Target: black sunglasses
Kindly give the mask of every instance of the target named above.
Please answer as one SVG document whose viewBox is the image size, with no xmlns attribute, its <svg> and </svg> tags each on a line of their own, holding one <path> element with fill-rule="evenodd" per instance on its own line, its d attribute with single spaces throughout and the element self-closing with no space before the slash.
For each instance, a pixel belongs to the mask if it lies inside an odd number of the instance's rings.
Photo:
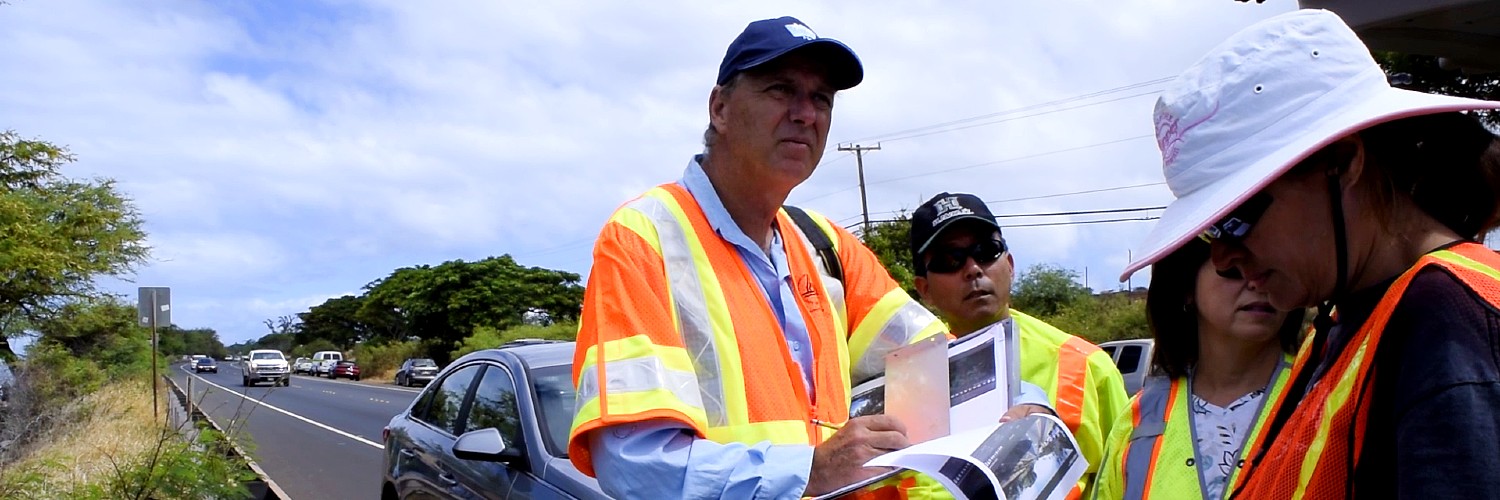
<svg viewBox="0 0 1500 500">
<path fill-rule="evenodd" d="M 946 274 L 958 271 L 965 265 L 971 256 L 979 266 L 986 266 L 998 260 L 1008 249 L 1003 239 L 998 240 L 984 240 L 964 248 L 946 248 L 936 249 L 929 252 L 931 258 L 926 267 L 927 271 Z"/>
<path fill-rule="evenodd" d="M 1208 227 L 1198 237 L 1204 241 L 1211 243 L 1217 241 L 1234 244 L 1242 242 L 1249 234 L 1254 225 L 1263 215 L 1273 200 L 1269 194 L 1262 192 L 1255 195 L 1235 209 L 1228 215 Z"/>
</svg>

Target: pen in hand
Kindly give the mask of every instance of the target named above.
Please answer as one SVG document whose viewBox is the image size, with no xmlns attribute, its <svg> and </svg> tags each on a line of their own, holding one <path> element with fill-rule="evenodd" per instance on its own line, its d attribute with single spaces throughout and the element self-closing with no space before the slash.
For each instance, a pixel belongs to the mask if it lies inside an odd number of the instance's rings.
<svg viewBox="0 0 1500 500">
<path fill-rule="evenodd" d="M 831 429 L 836 431 L 841 429 L 840 425 L 827 422 L 817 419 L 811 419 L 811 423 L 826 428 Z"/>
</svg>

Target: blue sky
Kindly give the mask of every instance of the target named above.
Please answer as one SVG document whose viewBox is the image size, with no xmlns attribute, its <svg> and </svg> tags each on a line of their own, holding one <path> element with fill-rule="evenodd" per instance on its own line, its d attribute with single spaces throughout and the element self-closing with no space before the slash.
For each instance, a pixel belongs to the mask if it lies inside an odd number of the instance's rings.
<svg viewBox="0 0 1500 500">
<path fill-rule="evenodd" d="M 331 297 L 352 293 L 399 267 L 511 253 L 522 263 L 588 274 L 591 240 L 615 206 L 651 186 L 676 179 L 701 144 L 709 90 L 728 42 L 751 20 L 790 15 L 851 46 L 866 64 L 865 83 L 838 96 L 829 143 L 881 141 L 882 149 L 864 157 L 870 210 L 878 220 L 942 191 L 976 192 L 1000 215 L 1162 206 L 1168 202 L 1149 119 L 1156 90 L 1223 38 L 1245 25 L 1296 7 L 1290 0 L 1243 3 L 1230 0 L 1094 0 L 816 3 L 800 2 L 653 2 L 643 5 L 598 2 L 322 1 L 251 2 L 12 0 L 0 14 L 0 127 L 70 147 L 80 160 L 65 171 L 75 177 L 113 177 L 143 212 L 153 259 L 127 282 L 110 280 L 105 286 L 133 299 L 135 286 L 172 286 L 176 324 L 216 329 L 227 344 L 267 334 L 262 320 L 300 312 Z M 1150 221 L 1006 228 L 1019 268 L 1047 261 L 1087 273 L 1090 287 L 1109 290 Z M 788 199 L 849 225 L 860 220 L 860 202 L 852 156 L 830 150 L 815 175 Z M 1017 225 L 1117 218 L 1121 215 L 1006 218 Z"/>
</svg>

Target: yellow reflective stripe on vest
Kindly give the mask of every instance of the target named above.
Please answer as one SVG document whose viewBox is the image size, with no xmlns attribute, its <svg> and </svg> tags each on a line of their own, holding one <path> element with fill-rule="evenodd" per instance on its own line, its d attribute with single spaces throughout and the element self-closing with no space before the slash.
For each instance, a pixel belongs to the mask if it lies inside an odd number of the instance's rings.
<svg viewBox="0 0 1500 500">
<path fill-rule="evenodd" d="M 801 236 L 801 240 L 809 258 L 816 268 L 820 279 L 826 291 L 826 299 L 823 304 L 826 310 L 832 311 L 833 326 L 835 334 L 842 334 L 848 331 L 847 320 L 847 307 L 843 282 L 833 277 L 807 236 L 796 223 L 789 225 Z M 845 387 L 852 387 L 850 376 L 850 361 L 848 342 L 835 342 L 838 349 L 836 357 Z M 825 218 L 812 212 L 804 210 L 832 243 L 835 253 L 838 247 L 838 235 L 827 226 Z M 809 339 L 813 335 L 811 325 L 807 325 Z M 843 406 L 848 406 L 850 402 L 846 401 Z M 827 438 L 817 440 L 821 442 Z"/>
<path fill-rule="evenodd" d="M 722 443 L 735 442 L 751 444 L 767 441 L 775 445 L 808 444 L 807 432 L 808 422 L 801 420 L 783 420 L 779 421 L 766 421 L 744 424 L 731 427 L 715 427 L 707 429 L 706 439 Z"/>
<path fill-rule="evenodd" d="M 1342 410 L 1352 394 L 1353 387 L 1360 377 L 1366 358 L 1370 353 L 1367 336 L 1364 341 L 1359 345 L 1351 363 L 1347 366 L 1343 373 L 1337 375 L 1336 384 L 1329 395 L 1328 402 L 1321 410 L 1318 420 L 1316 437 L 1308 445 L 1299 474 L 1297 486 L 1292 497 L 1293 500 L 1299 500 L 1305 497 L 1307 486 L 1330 437 L 1333 416 Z M 1335 375 L 1326 373 L 1324 380 Z M 1343 439 L 1347 436 L 1337 436 L 1337 439 Z"/>
<path fill-rule="evenodd" d="M 1450 250 L 1443 250 L 1429 254 L 1433 257 L 1452 263 L 1486 275 L 1500 282 L 1500 271 L 1474 260 Z"/>
<path fill-rule="evenodd" d="M 849 341 L 850 358 L 856 360 L 851 367 L 851 379 L 857 384 L 884 373 L 885 355 L 898 348 L 941 332 L 944 326 L 930 312 L 915 301 L 902 289 L 898 287 L 886 293 L 856 327 Z"/>
<path fill-rule="evenodd" d="M 608 400 L 603 402 L 614 413 L 633 413 L 659 408 L 669 408 L 680 412 L 700 425 L 707 425 L 697 380 L 692 371 L 692 366 L 684 349 L 653 344 L 646 335 L 637 335 L 602 343 L 586 352 L 579 378 L 576 399 L 578 409 L 573 420 L 575 425 L 601 417 L 598 352 L 603 351 L 607 360 L 603 366 Z"/>
<path fill-rule="evenodd" d="M 707 255 L 691 226 L 691 222 L 670 193 L 658 186 L 627 206 L 647 215 L 659 236 L 658 245 L 662 257 L 677 326 L 698 381 L 708 425 L 714 427 L 748 422 L 748 407 L 743 389 L 742 369 L 726 299 Z"/>
</svg>

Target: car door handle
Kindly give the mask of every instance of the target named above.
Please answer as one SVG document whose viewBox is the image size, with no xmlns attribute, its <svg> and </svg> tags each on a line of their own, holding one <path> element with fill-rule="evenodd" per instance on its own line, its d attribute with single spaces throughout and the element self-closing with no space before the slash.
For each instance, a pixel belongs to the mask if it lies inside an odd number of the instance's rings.
<svg viewBox="0 0 1500 500">
<path fill-rule="evenodd" d="M 454 486 L 458 485 L 458 481 L 450 474 L 445 472 L 446 473 L 439 474 L 438 479 L 446 486 Z"/>
<path fill-rule="evenodd" d="M 402 449 L 398 451 L 401 455 L 410 458 L 415 458 L 416 454 L 412 450 L 408 449 Z"/>
</svg>

